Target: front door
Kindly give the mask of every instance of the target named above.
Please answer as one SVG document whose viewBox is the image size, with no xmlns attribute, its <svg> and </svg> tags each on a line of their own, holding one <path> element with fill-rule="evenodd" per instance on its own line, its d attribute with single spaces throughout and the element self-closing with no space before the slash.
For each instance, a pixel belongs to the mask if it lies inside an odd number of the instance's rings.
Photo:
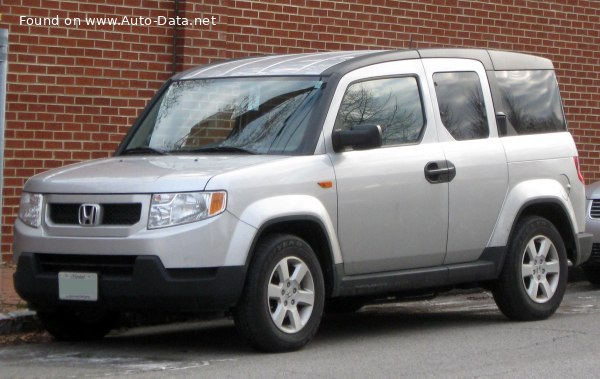
<svg viewBox="0 0 600 379">
<path fill-rule="evenodd" d="M 383 134 L 383 147 L 362 151 L 347 151 L 330 154 L 335 170 L 338 195 L 338 235 L 344 263 L 344 272 L 349 275 L 382 272 L 442 265 L 446 250 L 448 219 L 448 183 L 438 170 L 443 169 L 446 161 L 442 148 L 438 143 L 430 105 L 421 100 L 427 98 L 428 91 L 421 62 L 415 61 L 395 62 L 395 74 L 356 80 L 347 85 L 336 119 L 334 129 L 351 129 L 359 125 L 376 124 L 381 126 Z M 379 72 L 386 72 L 383 67 Z"/>
</svg>

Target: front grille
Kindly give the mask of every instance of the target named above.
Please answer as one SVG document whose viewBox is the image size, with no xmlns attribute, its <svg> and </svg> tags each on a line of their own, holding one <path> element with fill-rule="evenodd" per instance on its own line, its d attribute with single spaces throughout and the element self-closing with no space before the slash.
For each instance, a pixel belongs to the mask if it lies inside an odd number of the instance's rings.
<svg viewBox="0 0 600 379">
<path fill-rule="evenodd" d="M 142 204 L 141 203 L 113 204 L 100 204 L 102 211 L 100 212 L 101 216 L 100 225 L 132 225 L 140 221 Z M 49 218 L 54 224 L 69 225 L 79 225 L 79 208 L 81 204 L 63 203 L 51 203 L 49 206 Z"/>
<path fill-rule="evenodd" d="M 598 263 L 600 263 L 600 243 L 594 243 L 592 247 L 592 252 L 590 257 L 589 262 Z"/>
<path fill-rule="evenodd" d="M 103 209 L 103 217 L 102 224 L 111 225 L 132 225 L 136 223 L 140 220 L 141 210 L 141 203 L 136 203 L 134 204 L 106 204 L 102 205 Z"/>
<path fill-rule="evenodd" d="M 35 254 L 35 258 L 42 273 L 75 272 L 89 272 L 112 276 L 131 276 L 133 272 L 136 256 L 109 256 L 87 255 L 73 255 L 51 254 Z"/>
<path fill-rule="evenodd" d="M 594 219 L 600 219 L 600 199 L 595 199 L 597 200 L 593 200 L 592 203 L 590 210 L 590 217 Z"/>
<path fill-rule="evenodd" d="M 58 224 L 79 224 L 78 217 L 78 213 L 80 204 L 49 204 L 49 213 L 50 219 L 53 223 Z"/>
</svg>

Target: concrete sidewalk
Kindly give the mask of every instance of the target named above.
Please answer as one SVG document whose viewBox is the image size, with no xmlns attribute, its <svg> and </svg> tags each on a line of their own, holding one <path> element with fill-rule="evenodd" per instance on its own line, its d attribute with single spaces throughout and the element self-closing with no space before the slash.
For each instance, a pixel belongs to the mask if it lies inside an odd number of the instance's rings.
<svg viewBox="0 0 600 379">
<path fill-rule="evenodd" d="M 40 330 L 40 326 L 36 316 L 35 312 L 27 309 L 26 304 L 15 292 L 13 284 L 13 274 L 15 270 L 14 266 L 7 263 L 0 263 L 0 335 L 28 331 Z"/>
</svg>

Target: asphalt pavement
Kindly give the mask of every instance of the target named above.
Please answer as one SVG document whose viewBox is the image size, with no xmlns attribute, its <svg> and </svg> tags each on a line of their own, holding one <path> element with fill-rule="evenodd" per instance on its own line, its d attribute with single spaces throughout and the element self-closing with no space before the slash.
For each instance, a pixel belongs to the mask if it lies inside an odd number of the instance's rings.
<svg viewBox="0 0 600 379">
<path fill-rule="evenodd" d="M 95 378 L 118 377 L 147 379 L 156 378 L 274 378 L 299 377 L 322 378 L 429 378 L 514 378 L 533 377 L 556 378 L 596 378 L 600 369 L 598 354 L 600 347 L 600 291 L 584 281 L 570 284 L 563 302 L 556 314 L 546 320 L 531 322 L 514 322 L 507 319 L 498 311 L 489 292 L 453 292 L 431 300 L 370 306 L 356 313 L 325 316 L 314 340 L 301 351 L 283 354 L 264 354 L 253 351 L 238 336 L 231 320 L 174 324 L 117 331 L 101 341 L 74 343 L 48 341 L 43 343 L 0 347 L 1 378 Z"/>
</svg>

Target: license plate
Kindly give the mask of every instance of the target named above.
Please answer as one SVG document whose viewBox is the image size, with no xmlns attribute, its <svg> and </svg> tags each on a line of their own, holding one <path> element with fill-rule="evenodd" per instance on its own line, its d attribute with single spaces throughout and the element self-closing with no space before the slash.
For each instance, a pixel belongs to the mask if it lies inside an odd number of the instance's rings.
<svg viewBox="0 0 600 379">
<path fill-rule="evenodd" d="M 98 275 L 95 273 L 60 272 L 58 276 L 59 288 L 59 299 L 63 300 L 86 301 L 98 301 Z"/>
</svg>

